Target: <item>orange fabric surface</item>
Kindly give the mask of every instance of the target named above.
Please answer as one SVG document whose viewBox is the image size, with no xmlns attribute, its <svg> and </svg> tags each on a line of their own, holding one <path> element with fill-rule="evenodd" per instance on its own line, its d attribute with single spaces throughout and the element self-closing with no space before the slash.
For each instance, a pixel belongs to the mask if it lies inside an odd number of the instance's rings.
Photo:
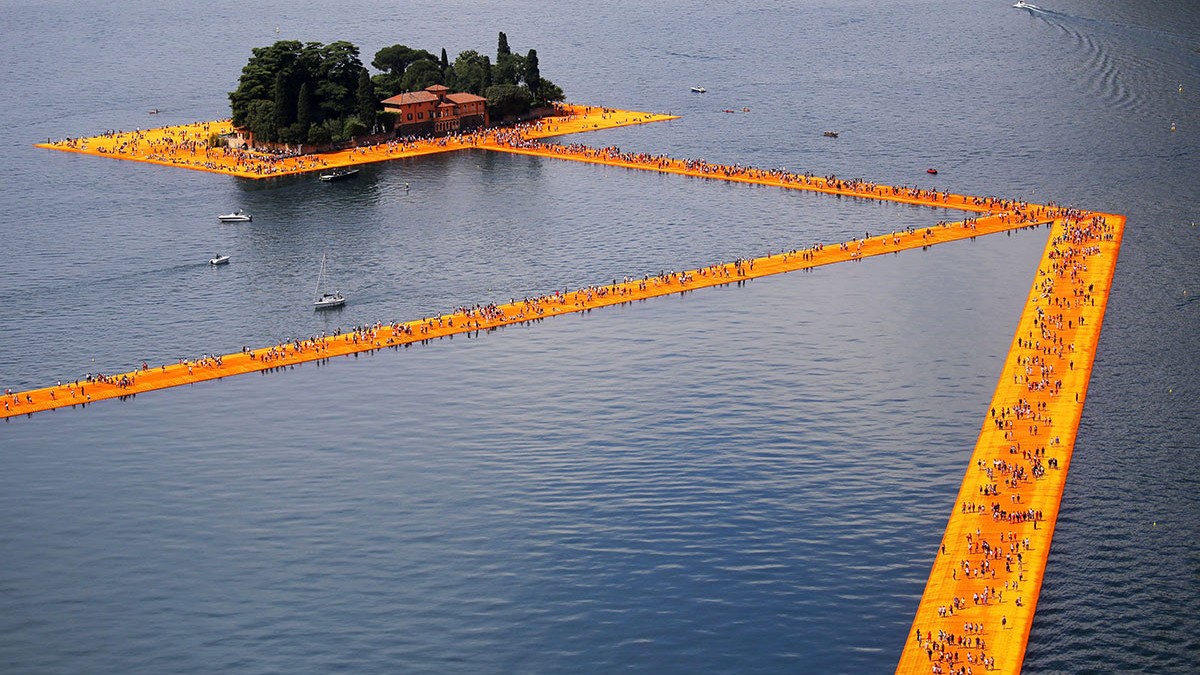
<svg viewBox="0 0 1200 675">
<path fill-rule="evenodd" d="M 1077 433 L 1126 219 L 1118 215 L 1078 212 L 1056 221 L 1025 306 L 988 413 L 962 483 L 896 672 L 927 675 L 938 665 L 945 674 L 970 666 L 973 672 L 1020 673 Z M 1035 458 L 1046 468 L 1040 478 L 1032 473 Z M 1013 483 L 1015 466 L 1028 472 Z M 976 597 L 987 593 L 986 604 Z"/>
<path fill-rule="evenodd" d="M 657 276 L 549 294 L 513 303 L 399 323 L 380 323 L 368 330 L 153 367 L 64 385 L 6 394 L 0 416 L 5 418 L 240 374 L 475 331 L 659 296 L 1052 222 L 1053 228 L 974 452 L 897 668 L 897 673 L 1020 672 L 1033 619 L 1126 220 L 1122 216 L 941 192 L 624 152 L 617 149 L 539 143 L 539 138 L 670 119 L 664 115 L 565 105 L 564 114 L 524 126 L 427 141 L 399 143 L 281 160 L 258 158 L 246 153 L 206 150 L 201 142 L 211 134 L 231 132 L 228 120 L 39 144 L 48 148 L 259 178 L 456 150 L 468 147 L 958 210 L 984 214 L 960 221 Z"/>
<path fill-rule="evenodd" d="M 318 340 L 268 346 L 245 353 L 233 353 L 104 376 L 101 381 L 80 381 L 7 395 L 0 417 L 7 417 L 130 395 L 174 386 L 424 340 L 475 330 L 486 330 L 510 324 L 781 273 L 977 236 L 1014 228 L 1035 225 L 1039 221 L 1016 221 L 1008 215 L 1000 214 L 916 230 L 892 233 L 820 248 L 799 249 L 746 260 L 600 286 L 593 286 L 566 293 L 549 294 L 527 301 L 501 305 L 483 315 L 458 312 L 404 323 L 381 323 L 369 333 L 335 335 Z"/>
<path fill-rule="evenodd" d="M 254 151 L 206 147 L 210 136 L 234 133 L 230 119 L 130 131 L 116 131 L 92 137 L 68 138 L 36 144 L 36 147 L 232 175 L 244 178 L 261 179 L 451 151 L 477 146 L 498 131 L 484 130 L 455 136 L 413 141 L 398 141 L 326 153 L 314 153 L 282 158 Z M 541 122 L 522 126 L 533 137 L 544 137 L 674 119 L 671 115 L 616 110 L 585 106 L 563 105 L 561 116 L 546 118 Z"/>
</svg>

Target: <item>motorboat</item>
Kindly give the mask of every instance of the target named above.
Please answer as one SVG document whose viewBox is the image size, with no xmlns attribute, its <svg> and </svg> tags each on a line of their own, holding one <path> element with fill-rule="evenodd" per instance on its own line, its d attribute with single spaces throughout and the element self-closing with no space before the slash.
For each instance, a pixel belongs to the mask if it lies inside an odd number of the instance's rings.
<svg viewBox="0 0 1200 675">
<path fill-rule="evenodd" d="M 359 169 L 355 168 L 341 168 L 320 174 L 319 179 L 326 182 L 354 177 L 359 173 Z"/>
<path fill-rule="evenodd" d="M 691 88 L 691 92 L 696 93 L 706 93 L 707 89 L 701 86 L 694 86 L 692 87 Z"/>
<path fill-rule="evenodd" d="M 241 209 L 239 209 L 232 213 L 219 215 L 218 220 L 222 222 L 248 222 L 252 220 L 252 216 Z"/>
<path fill-rule="evenodd" d="M 230 255 L 225 255 L 217 254 L 215 257 L 209 260 L 209 264 L 214 266 L 228 264 L 230 261 Z"/>
<path fill-rule="evenodd" d="M 938 174 L 938 170 L 934 168 L 929 168 L 926 170 L 928 174 L 932 175 L 936 175 Z"/>
<path fill-rule="evenodd" d="M 313 304 L 316 310 L 339 307 L 344 305 L 346 301 L 345 297 L 339 291 L 329 292 L 323 291 L 322 289 L 326 281 L 326 256 L 323 254 L 315 292 L 319 294 Z"/>
<path fill-rule="evenodd" d="M 1015 8 L 1021 9 L 1036 10 L 1041 9 L 1035 5 L 1034 5 L 1023 0 L 1019 0 L 1012 6 Z"/>
<path fill-rule="evenodd" d="M 825 131 L 824 133 L 823 131 L 823 136 L 833 138 L 838 138 L 839 134 L 835 131 Z"/>
</svg>

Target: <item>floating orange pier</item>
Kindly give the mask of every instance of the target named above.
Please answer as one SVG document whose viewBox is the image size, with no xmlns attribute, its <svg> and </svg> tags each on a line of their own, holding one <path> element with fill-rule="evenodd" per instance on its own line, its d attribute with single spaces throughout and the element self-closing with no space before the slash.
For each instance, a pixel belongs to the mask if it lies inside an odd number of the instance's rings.
<svg viewBox="0 0 1200 675">
<path fill-rule="evenodd" d="M 1042 220 L 1032 218 L 1014 223 L 1005 213 L 915 230 L 901 231 L 829 246 L 817 246 L 678 272 L 548 294 L 514 303 L 476 307 L 414 321 L 379 323 L 369 329 L 268 346 L 264 348 L 140 368 L 129 372 L 99 376 L 6 395 L 0 417 L 9 417 L 133 395 L 144 392 L 343 355 L 434 339 L 460 333 L 494 329 L 507 325 L 766 276 L 938 244 L 1021 227 L 1034 227 L 1051 219 L 1048 213 Z"/>
<path fill-rule="evenodd" d="M 506 133 L 507 129 L 481 131 L 430 139 L 403 139 L 320 154 L 311 153 L 288 156 L 220 145 L 210 148 L 210 139 L 229 136 L 236 131 L 229 119 L 127 131 L 117 130 L 97 136 L 58 139 L 35 145 L 41 148 L 218 173 L 253 179 L 262 179 L 440 153 L 487 145 L 495 149 L 497 135 Z M 673 115 L 617 110 L 593 106 L 560 105 L 557 115 L 519 127 L 526 138 L 539 138 L 676 119 Z"/>
<path fill-rule="evenodd" d="M 1038 599 L 1115 268 L 1125 221 L 1121 215 L 1074 212 L 1057 221 L 1040 263 L 995 392 L 944 535 L 896 672 L 902 674 L 979 672 L 1020 673 Z"/>
<path fill-rule="evenodd" d="M 5 418 L 236 375 L 510 325 L 585 310 L 1021 228 L 1051 224 L 1051 233 L 910 631 L 896 673 L 1016 673 L 1021 670 L 1101 328 L 1125 222 L 1122 216 L 1007 200 L 703 162 L 583 146 L 546 144 L 538 138 L 664 120 L 673 116 L 566 105 L 560 115 L 514 129 L 494 130 L 435 140 L 397 142 L 335 153 L 282 158 L 208 147 L 207 137 L 233 131 L 226 121 L 49 142 L 42 147 L 256 178 L 263 178 L 467 148 L 476 148 L 958 210 L 979 214 L 960 221 L 702 267 L 696 269 L 552 293 L 512 303 L 472 307 L 414 321 L 380 323 L 353 332 L 299 340 L 241 352 L 155 366 L 6 395 L 0 417 Z"/>
</svg>

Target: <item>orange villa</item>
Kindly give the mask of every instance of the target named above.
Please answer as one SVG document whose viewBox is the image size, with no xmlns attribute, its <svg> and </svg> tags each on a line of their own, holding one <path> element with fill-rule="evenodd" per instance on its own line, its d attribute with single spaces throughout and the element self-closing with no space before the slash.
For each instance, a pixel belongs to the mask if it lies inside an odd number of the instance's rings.
<svg viewBox="0 0 1200 675">
<path fill-rule="evenodd" d="M 448 88 L 442 85 L 433 85 L 421 91 L 402 93 L 382 101 L 385 111 L 396 114 L 395 132 L 399 136 L 417 136 L 465 131 L 488 126 L 489 122 L 486 106 L 487 98 L 467 93 L 450 93 Z"/>
</svg>

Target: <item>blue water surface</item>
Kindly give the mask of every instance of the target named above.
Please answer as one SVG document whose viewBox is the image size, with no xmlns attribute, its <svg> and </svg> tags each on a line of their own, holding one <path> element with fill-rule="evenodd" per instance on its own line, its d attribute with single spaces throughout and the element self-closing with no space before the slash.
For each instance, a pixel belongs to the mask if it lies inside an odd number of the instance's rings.
<svg viewBox="0 0 1200 675">
<path fill-rule="evenodd" d="M 38 149 L 38 140 L 223 117 L 250 49 L 280 39 L 355 42 L 366 61 L 388 44 L 489 53 L 502 29 L 517 52 L 537 48 L 543 71 L 572 101 L 681 115 L 673 122 L 578 135 L 568 140 L 646 152 L 1082 206 L 1128 214 L 1129 221 L 1026 662 L 1029 672 L 1197 672 L 1196 572 L 1198 391 L 1200 165 L 1197 158 L 1200 10 L 1191 3 L 1066 2 L 1034 12 L 997 1 L 571 3 L 349 2 L 339 4 L 98 2 L 5 3 L 0 32 L 6 106 L 0 109 L 5 205 L 0 217 L 9 303 L 0 304 L 0 383 L 15 390 L 394 319 L 877 233 L 958 217 L 955 213 L 479 151 L 370 165 L 353 181 L 324 185 L 307 175 L 260 182 Z M 265 374 L 248 375 L 7 421 L 0 435 L 0 670 L 19 673 L 325 672 L 867 673 L 893 670 L 1047 236 L 1042 229 L 976 239 Z M 319 315 L 308 304 L 322 254 L 348 305 Z M 214 216 L 240 206 L 256 216 L 251 224 L 218 224 Z M 206 265 L 216 251 L 233 256 L 227 268 Z"/>
</svg>

